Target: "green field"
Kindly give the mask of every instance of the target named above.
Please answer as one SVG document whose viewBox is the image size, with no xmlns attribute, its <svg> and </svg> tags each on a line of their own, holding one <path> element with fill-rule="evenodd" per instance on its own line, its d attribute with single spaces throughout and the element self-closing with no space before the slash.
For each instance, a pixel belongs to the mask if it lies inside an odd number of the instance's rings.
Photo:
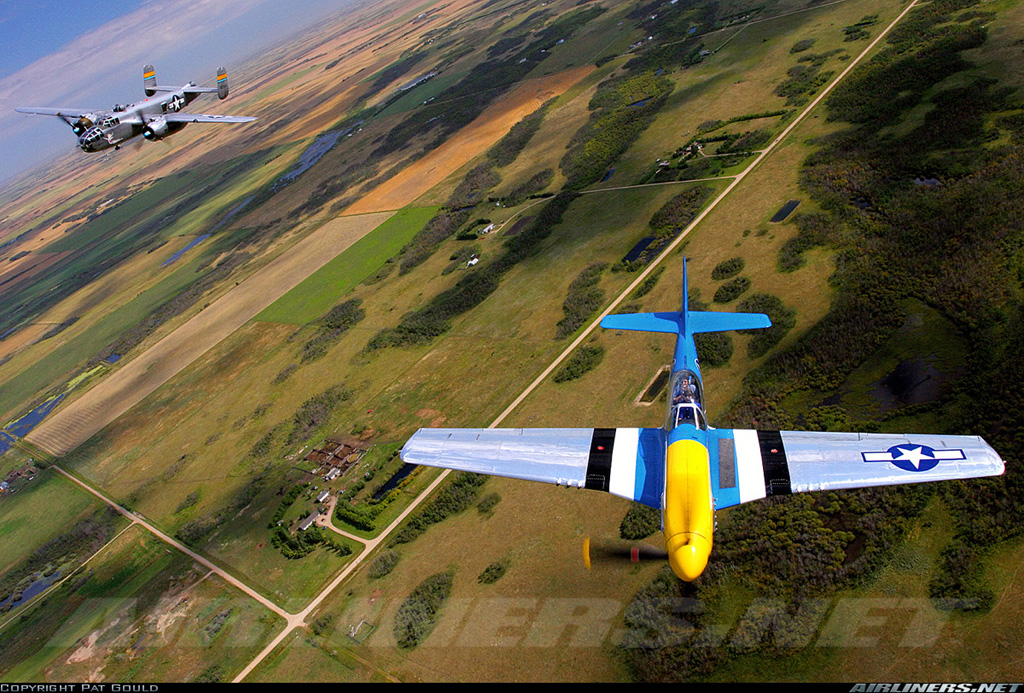
<svg viewBox="0 0 1024 693">
<path fill-rule="evenodd" d="M 256 316 L 255 320 L 300 325 L 308 323 L 325 313 L 346 294 L 374 272 L 387 260 L 398 253 L 436 212 L 438 207 L 403 208 L 378 227 L 338 255 Z"/>
<path fill-rule="evenodd" d="M 15 565 L 29 552 L 30 548 L 38 546 L 71 527 L 79 520 L 92 514 L 101 507 L 100 502 L 83 490 L 52 471 L 41 470 L 34 481 L 16 493 L 0 495 L 0 576 Z"/>
<path fill-rule="evenodd" d="M 183 257 L 176 268 L 168 268 L 168 274 L 115 311 L 109 313 L 87 329 L 62 343 L 50 353 L 27 365 L 15 375 L 0 385 L 0 412 L 11 412 L 23 405 L 36 393 L 51 386 L 56 379 L 68 374 L 80 364 L 95 356 L 100 350 L 159 306 L 173 297 L 196 278 L 196 269 L 203 265 L 203 259 L 197 255 L 191 258 Z"/>
</svg>

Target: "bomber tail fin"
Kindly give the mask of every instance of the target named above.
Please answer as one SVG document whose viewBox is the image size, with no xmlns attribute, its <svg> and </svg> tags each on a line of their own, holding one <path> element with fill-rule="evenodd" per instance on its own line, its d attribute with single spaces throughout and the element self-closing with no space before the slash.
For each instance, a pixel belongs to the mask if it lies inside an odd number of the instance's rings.
<svg viewBox="0 0 1024 693">
<path fill-rule="evenodd" d="M 218 98 L 222 100 L 226 98 L 229 93 L 226 68 L 220 67 L 217 71 L 217 78 L 216 82 L 217 86 L 217 92 Z"/>
<path fill-rule="evenodd" d="M 153 65 L 148 64 L 143 67 L 144 88 L 146 96 L 153 96 L 156 92 L 156 84 L 155 69 Z"/>
</svg>

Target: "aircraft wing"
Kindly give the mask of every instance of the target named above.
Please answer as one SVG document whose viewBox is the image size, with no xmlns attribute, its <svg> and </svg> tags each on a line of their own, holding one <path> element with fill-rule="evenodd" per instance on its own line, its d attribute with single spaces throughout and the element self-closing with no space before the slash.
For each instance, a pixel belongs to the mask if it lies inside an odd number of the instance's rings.
<svg viewBox="0 0 1024 693">
<path fill-rule="evenodd" d="M 881 486 L 1000 475 L 1004 470 L 1004 463 L 995 451 L 979 436 L 774 431 L 714 429 L 709 432 L 709 450 L 716 507 L 722 508 L 774 495 L 813 491 Z"/>
<path fill-rule="evenodd" d="M 255 121 L 256 117 L 208 114 L 201 114 L 177 112 L 159 116 L 168 122 L 189 123 L 243 123 Z"/>
<path fill-rule="evenodd" d="M 576 429 L 420 429 L 407 442 L 401 452 L 402 461 L 409 463 L 604 491 L 660 509 L 666 443 L 662 429 L 628 428 L 599 429 L 580 428 Z"/>
<path fill-rule="evenodd" d="M 40 115 L 48 115 L 66 118 L 78 119 L 83 117 L 94 118 L 99 114 L 106 113 L 103 111 L 98 111 L 94 109 L 68 108 L 50 108 L 28 107 L 17 107 L 13 110 L 22 113 Z"/>
</svg>

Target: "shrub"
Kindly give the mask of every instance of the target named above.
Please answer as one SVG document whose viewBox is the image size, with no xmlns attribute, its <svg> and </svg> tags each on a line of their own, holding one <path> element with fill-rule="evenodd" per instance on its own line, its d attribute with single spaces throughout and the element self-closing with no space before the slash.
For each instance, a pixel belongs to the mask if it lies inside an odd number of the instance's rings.
<svg viewBox="0 0 1024 693">
<path fill-rule="evenodd" d="M 664 264 L 654 269 L 639 285 L 631 298 L 638 299 L 646 295 L 655 287 L 659 280 L 665 269 Z M 632 311 L 623 311 L 627 313 Z"/>
<path fill-rule="evenodd" d="M 563 310 L 565 317 L 558 323 L 555 338 L 560 339 L 567 337 L 581 327 L 593 313 L 599 309 L 603 302 L 605 296 L 604 292 L 596 287 L 607 264 L 602 262 L 592 264 L 585 268 L 569 285 L 567 297 L 563 304 Z"/>
<path fill-rule="evenodd" d="M 470 473 L 460 473 L 446 486 L 439 492 L 435 499 L 424 508 L 416 513 L 396 535 L 391 545 L 407 543 L 421 535 L 428 527 L 465 510 L 475 502 L 481 487 L 487 480 L 487 476 Z"/>
<path fill-rule="evenodd" d="M 728 334 L 720 332 L 713 333 L 699 333 L 693 336 L 701 366 L 711 368 L 718 367 L 726 364 L 731 358 L 734 348 L 732 339 Z"/>
<path fill-rule="evenodd" d="M 738 277 L 720 286 L 713 297 L 713 301 L 717 303 L 727 303 L 733 301 L 749 289 L 751 283 L 749 279 L 745 277 Z"/>
<path fill-rule="evenodd" d="M 478 582 L 482 584 L 492 584 L 502 577 L 506 573 L 508 566 L 507 561 L 499 561 L 489 565 L 478 577 Z"/>
<path fill-rule="evenodd" d="M 400 606 L 395 616 L 394 633 L 396 643 L 400 649 L 412 649 L 421 643 L 433 630 L 439 611 L 448 598 L 451 592 L 453 577 L 451 571 L 432 575 L 419 584 Z"/>
<path fill-rule="evenodd" d="M 747 334 L 752 334 L 753 338 L 748 345 L 748 353 L 751 358 L 758 358 L 764 355 L 780 342 L 796 323 L 794 310 L 786 307 L 778 297 L 765 293 L 753 295 L 744 300 L 737 306 L 738 312 L 751 312 L 768 314 L 773 326 L 764 329 L 746 330 L 740 332 Z"/>
<path fill-rule="evenodd" d="M 390 573 L 397 564 L 400 555 L 395 551 L 391 550 L 387 550 L 379 556 L 371 565 L 368 572 L 368 577 L 372 579 L 378 579 L 383 577 Z"/>
<path fill-rule="evenodd" d="M 633 502 L 630 506 L 620 525 L 620 537 L 629 540 L 639 540 L 647 537 L 661 529 L 661 515 L 660 511 L 640 503 Z"/>
<path fill-rule="evenodd" d="M 742 257 L 736 257 L 720 262 L 712 271 L 711 278 L 716 281 L 720 281 L 734 276 L 740 272 L 745 267 L 745 262 Z"/>
<path fill-rule="evenodd" d="M 598 365 L 604 357 L 604 348 L 598 345 L 580 347 L 570 358 L 563 367 L 554 374 L 553 379 L 554 383 L 564 383 L 581 377 Z"/>
<path fill-rule="evenodd" d="M 497 493 L 491 493 L 482 498 L 477 505 L 477 510 L 482 514 L 486 514 L 490 513 L 501 499 L 500 495 Z"/>
<path fill-rule="evenodd" d="M 293 416 L 293 427 L 288 439 L 289 445 L 306 438 L 318 427 L 327 422 L 331 413 L 337 405 L 349 399 L 353 392 L 342 385 L 336 385 L 310 398 L 303 403 Z"/>
</svg>

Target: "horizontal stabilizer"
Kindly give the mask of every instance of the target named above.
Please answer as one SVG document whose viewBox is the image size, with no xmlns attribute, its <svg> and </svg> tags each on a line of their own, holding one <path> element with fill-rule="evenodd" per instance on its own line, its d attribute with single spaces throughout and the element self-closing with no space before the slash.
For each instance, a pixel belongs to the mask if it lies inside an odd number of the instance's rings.
<svg viewBox="0 0 1024 693">
<path fill-rule="evenodd" d="M 600 326 L 607 329 L 616 329 L 636 331 L 655 332 L 676 334 L 680 333 L 680 312 L 660 312 L 654 313 L 617 314 L 607 316 L 601 320 Z"/>
<path fill-rule="evenodd" d="M 691 334 L 735 330 L 754 329 L 771 327 L 771 322 L 767 315 L 758 313 L 735 313 L 690 311 L 687 315 L 687 325 Z"/>
</svg>

